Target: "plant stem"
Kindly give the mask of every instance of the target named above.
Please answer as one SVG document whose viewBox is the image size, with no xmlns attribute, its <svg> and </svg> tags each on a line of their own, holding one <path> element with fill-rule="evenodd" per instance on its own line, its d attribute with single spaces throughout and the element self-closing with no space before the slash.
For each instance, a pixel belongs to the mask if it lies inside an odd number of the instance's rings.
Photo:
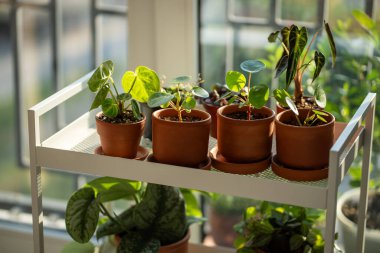
<svg viewBox="0 0 380 253">
<path fill-rule="evenodd" d="M 100 202 L 98 202 L 99 207 L 102 213 L 105 215 L 111 220 L 115 223 L 119 224 L 120 226 L 124 228 L 123 224 L 121 223 L 110 214 L 104 205 Z"/>
<path fill-rule="evenodd" d="M 248 83 L 248 89 L 247 96 L 247 100 L 249 100 L 250 85 L 251 81 L 251 72 L 249 72 Z M 250 103 L 248 103 L 248 107 L 247 120 L 250 120 L 251 116 L 251 107 Z"/>
<path fill-rule="evenodd" d="M 182 122 L 183 122 L 181 112 L 182 114 L 182 110 L 178 109 L 177 109 L 179 121 Z"/>
<path fill-rule="evenodd" d="M 114 81 L 112 77 L 110 77 L 109 80 L 110 80 L 113 87 L 115 91 L 117 96 L 119 96 L 119 94 L 116 87 L 114 83 Z"/>
<path fill-rule="evenodd" d="M 179 86 L 179 82 L 177 85 L 177 95 L 176 108 L 178 115 L 179 121 L 182 122 L 182 111 L 180 105 L 180 97 L 181 99 L 179 88 L 180 88 Z"/>
<path fill-rule="evenodd" d="M 297 121 L 300 127 L 301 125 L 302 127 L 302 124 L 298 116 L 296 114 L 295 116 Z"/>
</svg>

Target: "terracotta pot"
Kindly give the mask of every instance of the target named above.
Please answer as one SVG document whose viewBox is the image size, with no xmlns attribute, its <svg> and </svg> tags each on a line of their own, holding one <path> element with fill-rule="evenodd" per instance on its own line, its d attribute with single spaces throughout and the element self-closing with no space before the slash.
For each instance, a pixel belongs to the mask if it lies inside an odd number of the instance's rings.
<svg viewBox="0 0 380 253">
<path fill-rule="evenodd" d="M 190 236 L 190 232 L 188 231 L 184 238 L 178 242 L 163 246 L 160 247 L 159 253 L 188 253 L 188 243 Z"/>
<path fill-rule="evenodd" d="M 190 238 L 190 230 L 189 230 L 184 237 L 184 238 L 179 241 L 168 245 L 162 246 L 160 248 L 158 252 L 159 253 L 188 253 L 188 242 Z M 117 235 L 115 235 L 114 240 L 114 247 L 116 247 L 117 248 L 120 243 L 120 237 Z"/>
<path fill-rule="evenodd" d="M 329 116 L 324 118 L 329 122 L 325 124 L 311 127 L 297 126 L 282 123 L 288 121 L 295 117 L 292 111 L 288 110 L 277 115 L 275 120 L 276 134 L 276 141 L 277 159 L 279 163 L 293 169 L 305 169 L 310 170 L 323 168 L 327 166 L 329 161 L 329 151 L 333 144 L 334 140 L 334 125 L 335 119 L 333 115 L 326 112 Z M 310 110 L 308 109 L 298 109 L 300 114 L 299 118 L 302 122 Z"/>
<path fill-rule="evenodd" d="M 210 114 L 211 118 L 211 125 L 210 132 L 210 136 L 214 138 L 217 138 L 217 110 L 221 107 L 219 106 L 207 103 L 206 103 L 203 99 L 202 104 L 206 111 Z"/>
<path fill-rule="evenodd" d="M 96 125 L 97 131 L 100 137 L 100 141 L 102 148 L 104 154 L 110 156 L 129 158 L 135 158 L 136 156 L 145 124 L 145 116 L 141 121 L 134 123 L 116 124 L 108 123 L 98 119 L 98 117 L 103 113 L 98 113 L 96 116 Z"/>
<path fill-rule="evenodd" d="M 274 111 L 266 107 L 262 107 L 261 109 L 254 109 L 252 113 L 260 113 L 266 116 L 266 118 L 255 120 L 247 120 L 233 119 L 224 115 L 238 111 L 243 111 L 247 110 L 247 107 L 238 108 L 238 105 L 229 105 L 220 108 L 217 112 L 218 121 L 217 125 L 218 137 L 217 143 L 219 152 L 230 162 L 243 163 L 248 163 L 260 161 L 268 158 L 271 154 L 273 131 L 274 133 L 274 119 L 275 115 Z"/>
<path fill-rule="evenodd" d="M 234 225 L 241 221 L 242 215 L 231 214 L 229 215 L 218 214 L 212 207 L 211 209 L 209 219 L 211 229 L 210 233 L 215 243 L 220 246 L 233 247 L 233 243 L 237 235 L 233 228 Z"/>
<path fill-rule="evenodd" d="M 161 119 L 161 117 L 173 116 L 177 116 L 177 112 L 172 109 L 162 109 L 153 113 L 152 123 L 153 135 L 153 156 L 158 162 L 163 163 L 189 167 L 196 167 L 201 163 L 208 159 L 208 145 L 211 120 L 211 116 L 206 112 L 198 110 L 193 110 L 189 113 L 183 112 L 182 116 L 190 116 L 202 118 L 200 121 L 192 122 L 184 122 L 172 121 Z"/>
</svg>

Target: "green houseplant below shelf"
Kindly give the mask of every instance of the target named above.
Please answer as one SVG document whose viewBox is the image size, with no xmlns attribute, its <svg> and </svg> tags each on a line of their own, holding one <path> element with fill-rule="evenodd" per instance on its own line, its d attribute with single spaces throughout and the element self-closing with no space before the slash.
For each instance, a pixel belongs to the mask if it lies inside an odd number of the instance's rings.
<svg viewBox="0 0 380 253">
<path fill-rule="evenodd" d="M 158 252 L 163 253 L 186 253 L 188 241 L 190 236 L 189 229 L 190 224 L 201 220 L 194 217 L 186 217 L 185 201 L 181 198 L 180 192 L 177 188 L 153 184 L 148 184 L 145 186 L 140 182 L 107 177 L 94 179 L 72 194 L 67 204 L 65 218 L 67 231 L 76 242 L 86 245 L 94 235 L 95 230 L 97 239 L 107 236 L 114 236 L 114 242 L 117 248 L 117 253 L 138 253 L 149 252 L 154 253 Z M 135 203 L 117 215 L 113 213 L 106 207 L 108 202 L 121 199 L 133 200 Z M 103 214 L 105 218 L 100 219 L 100 214 Z"/>
</svg>

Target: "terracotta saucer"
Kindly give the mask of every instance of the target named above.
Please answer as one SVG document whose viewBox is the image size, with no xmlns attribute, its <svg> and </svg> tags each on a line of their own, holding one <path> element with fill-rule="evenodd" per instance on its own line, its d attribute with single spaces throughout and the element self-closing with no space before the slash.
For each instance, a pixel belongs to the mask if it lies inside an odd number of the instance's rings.
<svg viewBox="0 0 380 253">
<path fill-rule="evenodd" d="M 146 159 L 146 158 L 149 154 L 149 150 L 141 146 L 138 147 L 138 148 L 136 157 L 132 159 L 142 161 Z M 94 151 L 95 154 L 101 155 L 105 155 L 103 151 L 101 146 L 98 146 Z"/>
<path fill-rule="evenodd" d="M 211 160 L 209 156 L 206 160 L 198 165 L 198 167 L 188 167 L 191 168 L 206 170 L 210 170 L 211 168 Z M 147 159 L 148 162 L 160 163 L 154 158 L 153 154 L 150 154 Z"/>
<path fill-rule="evenodd" d="M 327 167 L 322 169 L 310 170 L 301 170 L 289 168 L 284 167 L 283 165 L 279 164 L 277 160 L 277 156 L 275 155 L 272 159 L 272 171 L 277 175 L 283 178 L 294 181 L 316 181 L 324 179 L 328 177 L 328 169 Z"/>
<path fill-rule="evenodd" d="M 212 161 L 212 166 L 216 169 L 224 172 L 236 174 L 253 174 L 266 170 L 270 165 L 271 160 L 271 156 L 263 160 L 257 162 L 251 163 L 236 163 L 228 162 L 225 157 L 222 156 L 218 151 L 218 149 L 216 145 L 215 147 L 211 149 L 209 153 Z"/>
</svg>

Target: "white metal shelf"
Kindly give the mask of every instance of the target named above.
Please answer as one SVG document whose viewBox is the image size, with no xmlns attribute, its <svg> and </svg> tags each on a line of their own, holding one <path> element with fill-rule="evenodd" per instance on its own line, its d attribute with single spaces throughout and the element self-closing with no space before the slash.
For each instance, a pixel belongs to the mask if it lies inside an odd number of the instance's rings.
<svg viewBox="0 0 380 253">
<path fill-rule="evenodd" d="M 269 168 L 263 172 L 253 175 L 238 175 L 221 172 L 213 169 L 209 171 L 121 158 L 93 154 L 95 149 L 100 144 L 94 125 L 94 118 L 95 112 L 86 113 L 76 120 L 46 140 L 41 142 L 40 137 L 39 118 L 45 113 L 87 88 L 86 83 L 91 73 L 43 101 L 29 110 L 29 128 L 31 167 L 31 175 L 35 252 L 43 252 L 42 196 L 41 187 L 41 167 L 66 171 L 70 172 L 123 178 L 179 187 L 194 189 L 288 204 L 307 207 L 327 209 L 326 238 L 326 245 L 325 252 L 332 252 L 333 238 L 335 227 L 335 217 L 337 188 L 353 160 L 357 156 L 359 148 L 364 147 L 363 170 L 363 175 L 368 174 L 368 163 L 370 156 L 373 126 L 373 118 L 375 94 L 369 94 L 330 151 L 329 179 L 313 182 L 296 182 L 286 180 L 275 175 Z M 367 194 L 368 182 L 368 177 L 364 177 L 362 192 Z M 209 148 L 213 147 L 217 142 L 211 138 Z M 365 118 L 365 128 L 359 128 Z M 197 252 L 211 252 L 202 250 Z"/>
</svg>

